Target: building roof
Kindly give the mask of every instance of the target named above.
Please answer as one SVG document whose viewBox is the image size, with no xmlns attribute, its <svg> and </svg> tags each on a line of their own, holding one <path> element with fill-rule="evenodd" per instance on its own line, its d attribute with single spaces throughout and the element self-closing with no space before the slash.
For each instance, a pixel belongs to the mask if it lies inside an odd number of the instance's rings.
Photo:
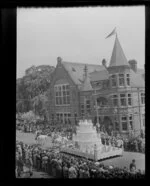
<svg viewBox="0 0 150 186">
<path fill-rule="evenodd" d="M 116 37 L 114 47 L 113 49 L 111 58 L 109 67 L 116 66 L 129 66 L 127 59 L 125 55 L 118 39 L 117 34 Z"/>
<path fill-rule="evenodd" d="M 100 65 L 89 64 L 81 63 L 75 63 L 62 61 L 62 64 L 67 71 L 74 82 L 75 84 L 80 85 L 83 83 L 83 78 L 85 65 L 87 65 L 89 75 L 91 72 L 103 70 L 106 68 L 104 66 Z"/>
<path fill-rule="evenodd" d="M 97 71 L 90 73 L 91 81 L 96 81 L 105 80 L 109 78 L 109 74 L 107 70 L 105 69 L 106 70 Z"/>
<path fill-rule="evenodd" d="M 135 72 L 131 70 L 130 74 L 131 76 L 131 86 L 134 87 L 145 87 L 145 81 L 143 76 L 144 72 L 144 69 L 138 69 L 136 74 Z"/>
<path fill-rule="evenodd" d="M 137 69 L 137 73 L 142 75 L 145 74 L 145 70 L 143 69 Z"/>
</svg>

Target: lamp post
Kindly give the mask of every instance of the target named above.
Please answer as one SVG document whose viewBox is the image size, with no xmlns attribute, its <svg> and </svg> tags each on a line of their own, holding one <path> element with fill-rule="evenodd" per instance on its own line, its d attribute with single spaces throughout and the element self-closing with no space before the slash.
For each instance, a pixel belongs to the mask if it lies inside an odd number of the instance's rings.
<svg viewBox="0 0 150 186">
<path fill-rule="evenodd" d="M 95 106 L 97 118 L 96 126 L 98 127 L 98 132 L 100 128 L 99 120 L 99 116 L 98 109 L 99 107 L 97 103 L 96 92 L 96 88 L 95 91 Z"/>
</svg>

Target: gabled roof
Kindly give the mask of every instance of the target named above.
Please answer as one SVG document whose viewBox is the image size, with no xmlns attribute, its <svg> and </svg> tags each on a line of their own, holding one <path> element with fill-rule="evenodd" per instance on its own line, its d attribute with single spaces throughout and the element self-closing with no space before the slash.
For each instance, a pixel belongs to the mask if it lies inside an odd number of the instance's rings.
<svg viewBox="0 0 150 186">
<path fill-rule="evenodd" d="M 131 78 L 131 86 L 134 87 L 145 87 L 145 81 L 142 75 L 143 73 L 144 75 L 144 69 L 138 69 L 136 74 L 135 72 L 131 70 L 130 72 Z"/>
<path fill-rule="evenodd" d="M 97 71 L 90 73 L 91 81 L 97 81 L 109 79 L 109 74 L 107 70 L 105 69 L 106 70 Z"/>
<path fill-rule="evenodd" d="M 116 37 L 115 42 L 111 58 L 109 67 L 116 66 L 129 66 L 127 59 L 125 55 L 118 39 L 117 34 Z"/>
<path fill-rule="evenodd" d="M 83 83 L 83 77 L 85 65 L 87 65 L 89 75 L 91 72 L 103 70 L 106 68 L 104 66 L 100 65 L 87 64 L 83 63 L 79 63 L 65 62 L 63 61 L 61 62 L 64 67 L 67 71 L 74 82 L 75 84 L 80 85 Z"/>
</svg>

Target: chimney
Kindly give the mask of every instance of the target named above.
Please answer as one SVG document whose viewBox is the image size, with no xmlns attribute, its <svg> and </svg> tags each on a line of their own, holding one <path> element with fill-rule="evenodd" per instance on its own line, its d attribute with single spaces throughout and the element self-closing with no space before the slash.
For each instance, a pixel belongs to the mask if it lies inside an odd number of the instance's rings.
<svg viewBox="0 0 150 186">
<path fill-rule="evenodd" d="M 57 64 L 61 64 L 62 60 L 62 58 L 61 57 L 57 57 Z"/>
<path fill-rule="evenodd" d="M 137 61 L 135 60 L 129 60 L 129 64 L 131 69 L 135 72 L 137 72 Z"/>
<path fill-rule="evenodd" d="M 102 64 L 107 70 L 106 61 L 104 58 L 102 61 Z"/>
</svg>

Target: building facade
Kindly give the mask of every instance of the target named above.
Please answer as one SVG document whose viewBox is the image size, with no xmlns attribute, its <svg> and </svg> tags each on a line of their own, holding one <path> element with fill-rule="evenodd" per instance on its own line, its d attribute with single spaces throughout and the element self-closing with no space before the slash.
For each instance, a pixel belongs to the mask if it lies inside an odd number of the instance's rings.
<svg viewBox="0 0 150 186">
<path fill-rule="evenodd" d="M 145 130 L 145 74 L 144 69 L 137 69 L 137 62 L 134 60 L 127 61 L 126 57 L 120 44 L 118 37 L 116 36 L 115 42 L 109 66 L 106 65 L 105 58 L 102 62 L 102 65 L 96 65 L 77 63 L 65 62 L 59 56 L 57 59 L 57 64 L 56 68 L 54 72 L 49 91 L 49 117 L 52 122 L 55 121 L 63 123 L 77 124 L 78 120 L 84 118 L 88 118 L 92 119 L 95 124 L 98 123 L 100 124 L 100 130 L 106 131 L 110 134 L 115 134 L 119 133 L 123 135 L 138 135 L 140 132 Z"/>
</svg>

